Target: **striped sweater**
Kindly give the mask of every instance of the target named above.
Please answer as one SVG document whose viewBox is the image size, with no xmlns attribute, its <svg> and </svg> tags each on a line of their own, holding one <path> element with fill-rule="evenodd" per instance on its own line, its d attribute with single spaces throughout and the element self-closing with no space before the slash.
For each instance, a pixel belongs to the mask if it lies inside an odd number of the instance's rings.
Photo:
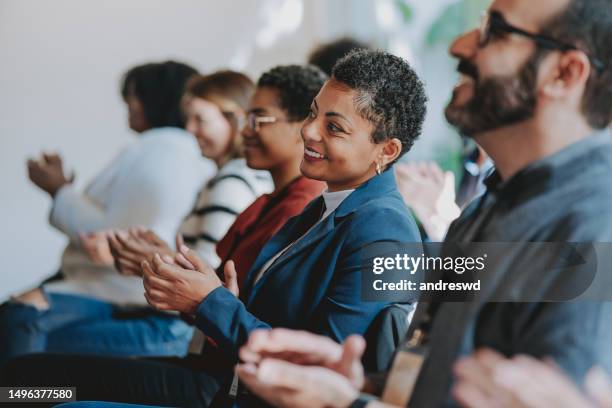
<svg viewBox="0 0 612 408">
<path fill-rule="evenodd" d="M 200 256 L 214 268 L 218 267 L 220 261 L 215 249 L 217 242 L 226 234 L 238 215 L 242 212 L 258 197 L 273 190 L 273 185 L 269 172 L 254 170 L 248 167 L 245 159 L 234 159 L 225 164 L 200 192 L 193 210 L 184 220 L 179 230 L 186 244 L 198 252 Z"/>
</svg>

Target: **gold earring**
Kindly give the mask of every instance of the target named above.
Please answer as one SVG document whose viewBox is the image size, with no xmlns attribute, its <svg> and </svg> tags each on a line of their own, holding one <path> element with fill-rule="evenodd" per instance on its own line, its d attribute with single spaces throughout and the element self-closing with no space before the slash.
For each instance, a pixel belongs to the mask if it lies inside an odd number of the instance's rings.
<svg viewBox="0 0 612 408">
<path fill-rule="evenodd" d="M 380 163 L 378 162 L 376 162 L 376 171 L 377 175 L 381 175 L 382 173 L 382 167 Z"/>
</svg>

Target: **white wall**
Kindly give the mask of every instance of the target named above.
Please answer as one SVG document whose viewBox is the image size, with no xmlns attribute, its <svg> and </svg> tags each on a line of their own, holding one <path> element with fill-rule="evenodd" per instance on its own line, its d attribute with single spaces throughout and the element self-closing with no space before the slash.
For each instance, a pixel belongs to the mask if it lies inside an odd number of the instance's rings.
<svg viewBox="0 0 612 408">
<path fill-rule="evenodd" d="M 0 234 L 0 301 L 11 293 L 30 287 L 56 270 L 65 239 L 46 223 L 50 200 L 27 181 L 25 160 L 45 149 L 56 150 L 62 154 L 69 168 L 76 171 L 78 185 L 83 186 L 132 136 L 126 126 L 126 115 L 118 91 L 118 83 L 122 73 L 130 66 L 148 61 L 175 58 L 192 64 L 203 71 L 229 66 L 245 70 L 255 75 L 277 63 L 301 62 L 315 40 L 331 35 L 319 23 L 317 11 L 325 0 L 309 0 L 300 14 L 302 0 L 262 0 L 224 1 L 202 0 L 113 0 L 95 1 L 73 0 L 0 0 Z"/>
</svg>

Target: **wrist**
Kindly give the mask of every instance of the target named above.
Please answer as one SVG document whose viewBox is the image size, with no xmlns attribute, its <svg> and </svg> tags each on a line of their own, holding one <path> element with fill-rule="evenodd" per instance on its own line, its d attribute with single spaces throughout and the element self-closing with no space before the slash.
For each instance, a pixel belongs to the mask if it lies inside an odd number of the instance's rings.
<svg viewBox="0 0 612 408">
<path fill-rule="evenodd" d="M 376 400 L 376 397 L 373 396 L 368 394 L 361 394 L 357 393 L 356 397 L 351 401 L 350 405 L 347 405 L 342 408 L 364 408 L 368 406 L 372 401 Z"/>
<path fill-rule="evenodd" d="M 71 183 L 67 182 L 69 181 L 65 181 L 55 186 L 50 187 L 47 191 L 52 198 L 55 198 L 58 192 L 65 186 Z"/>
<path fill-rule="evenodd" d="M 352 387 L 339 387 L 337 394 L 333 397 L 334 401 L 331 402 L 330 405 L 336 408 L 347 408 L 352 407 L 352 403 L 357 400 L 360 396 L 360 392 L 356 389 Z"/>
</svg>

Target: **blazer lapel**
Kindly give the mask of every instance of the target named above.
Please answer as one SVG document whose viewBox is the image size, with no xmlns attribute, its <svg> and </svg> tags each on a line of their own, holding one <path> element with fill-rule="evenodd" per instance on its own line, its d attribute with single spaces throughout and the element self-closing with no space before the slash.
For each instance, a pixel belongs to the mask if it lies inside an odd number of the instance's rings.
<svg viewBox="0 0 612 408">
<path fill-rule="evenodd" d="M 304 235 L 308 230 L 321 215 L 321 206 L 324 200 L 322 196 L 310 203 L 291 228 L 284 229 L 265 246 L 264 250 L 249 273 L 245 293 L 245 299 L 248 299 L 247 305 L 251 303 L 262 284 L 293 257 L 310 246 L 315 244 L 328 234 L 332 232 L 338 220 L 347 216 L 365 203 L 380 196 L 396 189 L 395 176 L 392 168 L 374 177 L 358 188 L 343 201 L 337 209 L 324 220 L 318 224 L 305 236 L 274 262 L 257 283 L 253 282 L 263 265 L 272 257 Z"/>
<path fill-rule="evenodd" d="M 324 220 L 320 222 L 305 236 L 304 236 L 275 261 L 259 280 L 255 284 L 249 296 L 248 303 L 251 303 L 261 286 L 279 270 L 290 260 L 299 253 L 301 253 L 307 248 L 314 245 L 322 239 L 334 229 L 334 218 L 332 214 Z"/>
<path fill-rule="evenodd" d="M 314 224 L 313 220 L 320 216 L 323 199 L 324 198 L 320 197 L 309 203 L 301 214 L 289 220 L 281 230 L 270 239 L 264 246 L 249 272 L 247 278 L 243 291 L 250 296 L 250 292 L 253 288 L 254 280 L 263 266 L 274 256 L 300 237 Z"/>
</svg>

